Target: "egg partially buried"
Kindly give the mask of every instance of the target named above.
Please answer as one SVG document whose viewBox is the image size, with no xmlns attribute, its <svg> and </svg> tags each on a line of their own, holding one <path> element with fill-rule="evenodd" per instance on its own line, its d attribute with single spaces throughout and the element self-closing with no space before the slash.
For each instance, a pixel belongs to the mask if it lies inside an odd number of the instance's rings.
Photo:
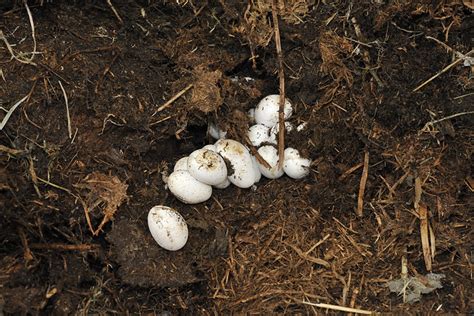
<svg viewBox="0 0 474 316">
<path fill-rule="evenodd" d="M 167 185 L 172 194 L 176 196 L 181 202 L 188 204 L 195 204 L 203 202 L 207 200 L 211 197 L 212 193 L 212 187 L 195 179 L 188 171 L 184 170 L 175 171 L 169 175 Z"/>
<path fill-rule="evenodd" d="M 279 103 L 280 95 L 268 95 L 260 101 L 255 109 L 255 119 L 256 123 L 264 125 L 271 128 L 278 123 L 279 119 Z M 293 111 L 291 103 L 285 98 L 284 111 L 284 119 L 287 120 L 291 115 Z"/>
<path fill-rule="evenodd" d="M 177 171 L 182 170 L 186 171 L 189 168 L 187 167 L 188 161 L 188 156 L 187 156 L 180 158 L 176 163 L 174 167 L 173 171 Z"/>
<path fill-rule="evenodd" d="M 250 141 L 253 146 L 258 147 L 263 143 L 267 142 L 271 142 L 277 139 L 270 133 L 270 128 L 264 125 L 260 124 L 255 124 L 249 128 L 247 135 Z M 273 137 L 273 140 L 270 138 Z"/>
<path fill-rule="evenodd" d="M 285 155 L 284 153 L 285 158 L 284 163 L 284 172 L 290 177 L 294 179 L 300 179 L 308 175 L 310 171 L 311 160 L 306 158 L 301 157 L 299 152 L 295 149 L 290 147 L 285 149 Z"/>
<path fill-rule="evenodd" d="M 258 152 L 261 156 L 270 166 L 270 168 L 268 168 L 259 162 L 258 163 L 259 168 L 263 176 L 264 176 L 270 179 L 276 179 L 282 176 L 284 172 L 283 169 L 278 166 L 279 158 L 277 149 L 275 147 L 268 145 L 259 147 Z"/>
<path fill-rule="evenodd" d="M 207 149 L 200 149 L 196 150 L 189 155 L 187 163 L 187 167 L 189 172 L 194 178 L 203 183 L 210 185 L 217 185 L 224 182 L 227 177 L 227 170 L 226 165 L 222 157 L 217 153 L 211 150 Z"/>
<path fill-rule="evenodd" d="M 256 176 L 253 168 L 251 155 L 245 146 L 235 140 L 225 139 L 220 139 L 215 144 L 217 151 L 228 163 L 228 178 L 231 183 L 241 188 L 249 188 L 254 184 Z"/>
<path fill-rule="evenodd" d="M 188 238 L 188 227 L 183 217 L 175 210 L 166 206 L 155 206 L 148 212 L 148 227 L 154 239 L 158 244 L 158 245 L 167 250 L 176 251 L 184 247 Z"/>
</svg>

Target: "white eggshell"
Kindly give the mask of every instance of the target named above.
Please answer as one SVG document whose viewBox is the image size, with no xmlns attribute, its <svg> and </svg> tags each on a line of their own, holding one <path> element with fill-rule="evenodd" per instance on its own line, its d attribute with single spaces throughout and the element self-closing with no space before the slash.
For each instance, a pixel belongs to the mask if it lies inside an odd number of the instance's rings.
<svg viewBox="0 0 474 316">
<path fill-rule="evenodd" d="M 308 175 L 310 171 L 311 160 L 306 158 L 301 157 L 299 153 L 296 149 L 290 148 L 285 149 L 284 171 L 288 176 L 294 179 L 300 179 Z"/>
<path fill-rule="evenodd" d="M 212 187 L 197 180 L 187 171 L 183 170 L 179 170 L 170 174 L 167 185 L 172 194 L 176 196 L 181 202 L 188 204 L 195 204 L 203 202 L 207 200 L 211 197 L 212 193 Z"/>
<path fill-rule="evenodd" d="M 248 137 L 250 141 L 253 146 L 258 147 L 263 143 L 268 141 L 270 137 L 270 128 L 264 125 L 260 124 L 256 124 L 252 126 L 251 126 L 248 131 Z"/>
<path fill-rule="evenodd" d="M 229 181 L 240 188 L 249 188 L 254 184 L 255 174 L 252 163 L 251 155 L 245 146 L 235 140 L 221 139 L 215 143 L 218 152 L 230 165 L 228 172 Z"/>
<path fill-rule="evenodd" d="M 296 129 L 298 133 L 299 132 L 300 132 L 306 129 L 308 124 L 306 123 L 308 122 L 304 122 L 300 124 L 299 124 Z"/>
<path fill-rule="evenodd" d="M 202 149 L 206 149 L 216 152 L 216 148 L 215 145 L 211 144 L 207 144 L 209 145 L 205 145 Z"/>
<path fill-rule="evenodd" d="M 178 160 L 175 165 L 173 171 L 175 171 L 184 170 L 184 171 L 188 170 L 187 164 L 188 166 L 188 156 L 185 156 Z"/>
<path fill-rule="evenodd" d="M 227 170 L 226 165 L 222 157 L 217 153 L 213 151 L 206 149 L 200 149 L 191 153 L 188 158 L 188 166 L 187 170 L 195 179 L 203 183 L 210 185 L 216 185 L 223 182 L 227 177 Z"/>
<path fill-rule="evenodd" d="M 263 176 L 272 179 L 276 179 L 282 176 L 284 172 L 283 169 L 278 166 L 279 157 L 278 156 L 278 152 L 276 148 L 269 145 L 259 147 L 258 152 L 262 157 L 270 165 L 270 169 L 266 167 L 259 162 L 258 163 L 259 168 Z"/>
<path fill-rule="evenodd" d="M 287 147 L 284 152 L 284 154 L 285 160 L 290 159 L 299 158 L 301 157 L 299 151 L 296 149 L 289 147 Z"/>
<path fill-rule="evenodd" d="M 222 139 L 226 137 L 227 132 L 220 129 L 219 127 L 212 123 L 211 122 L 208 126 L 208 134 L 215 139 Z"/>
<path fill-rule="evenodd" d="M 148 226 L 151 233 L 158 245 L 167 250 L 176 251 L 184 247 L 188 238 L 188 227 L 183 217 L 178 212 L 171 208 L 166 206 L 155 206 L 148 212 Z"/>
<path fill-rule="evenodd" d="M 213 186 L 215 188 L 220 189 L 224 189 L 228 187 L 228 185 L 229 187 L 231 183 L 228 178 L 227 176 L 226 178 L 223 182 Z"/>
<path fill-rule="evenodd" d="M 253 156 L 251 156 L 252 160 L 252 163 L 255 175 L 254 182 L 254 183 L 258 183 L 260 180 L 262 175 L 258 165 L 257 159 Z"/>
<path fill-rule="evenodd" d="M 284 122 L 285 126 L 285 130 L 288 132 L 290 132 L 294 130 L 294 125 L 290 122 Z M 276 134 L 278 134 L 279 130 L 279 123 L 276 123 L 271 129 L 271 133 Z"/>
<path fill-rule="evenodd" d="M 256 123 L 265 125 L 271 128 L 278 122 L 279 118 L 279 103 L 280 95 L 269 95 L 261 100 L 257 106 L 255 110 L 255 119 Z M 290 102 L 285 98 L 284 113 L 284 117 L 286 121 L 291 115 L 293 110 Z"/>
</svg>

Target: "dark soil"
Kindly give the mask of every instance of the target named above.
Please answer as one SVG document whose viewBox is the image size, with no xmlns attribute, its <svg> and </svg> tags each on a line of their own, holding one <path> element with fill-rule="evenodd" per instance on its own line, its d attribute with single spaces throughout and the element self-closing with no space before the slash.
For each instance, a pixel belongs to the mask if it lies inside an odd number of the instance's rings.
<svg viewBox="0 0 474 316">
<path fill-rule="evenodd" d="M 213 198 L 198 205 L 183 205 L 166 190 L 162 178 L 180 158 L 212 141 L 206 134 L 208 121 L 216 121 L 229 132 L 228 137 L 242 141 L 249 123 L 245 113 L 265 95 L 278 93 L 278 65 L 270 14 L 261 1 L 170 1 L 112 0 L 121 22 L 106 1 L 27 1 L 35 31 L 36 54 L 28 11 L 23 1 L 9 0 L 0 3 L 0 28 L 6 40 L 0 40 L 0 92 L 1 120 L 12 106 L 26 96 L 0 132 L 0 314 L 156 313 L 161 314 L 322 313 L 326 310 L 302 303 L 306 301 L 392 313 L 469 313 L 474 311 L 472 277 L 474 189 L 472 157 L 474 146 L 474 66 L 464 59 L 418 90 L 413 90 L 458 58 L 454 51 L 473 57 L 474 19 L 468 1 L 335 1 L 287 1 L 280 20 L 287 97 L 294 103 L 293 124 L 308 123 L 305 131 L 288 133 L 286 142 L 314 160 L 310 176 L 298 181 L 285 177 L 275 180 L 262 179 L 255 189 L 240 189 L 234 186 L 213 192 Z M 405 257 L 410 277 L 428 274 L 421 241 L 420 208 L 428 209 L 428 221 L 436 242 L 431 272 L 444 274 L 443 287 L 421 297 L 421 301 L 409 304 L 386 287 L 388 281 L 399 278 Z M 168 252 L 158 247 L 148 231 L 146 218 L 149 208 L 161 204 L 176 208 L 186 219 L 191 233 L 188 244 L 179 252 Z M 363 196 L 359 192 L 365 155 L 369 155 L 368 176 Z M 192 83 L 192 87 L 162 111 L 156 109 Z M 356 215 L 359 195 L 363 200 L 363 216 Z M 414 188 L 422 190 L 419 208 Z M 70 129 L 64 93 L 68 98 Z"/>
</svg>

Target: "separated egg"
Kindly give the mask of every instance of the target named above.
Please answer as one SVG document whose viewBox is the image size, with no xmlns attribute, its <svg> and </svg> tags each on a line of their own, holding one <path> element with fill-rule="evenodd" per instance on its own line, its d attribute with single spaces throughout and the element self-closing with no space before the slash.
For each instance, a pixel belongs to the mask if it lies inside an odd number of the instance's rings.
<svg viewBox="0 0 474 316">
<path fill-rule="evenodd" d="M 158 245 L 167 250 L 176 251 L 184 247 L 188 238 L 188 228 L 185 220 L 177 211 L 169 207 L 159 205 L 161 206 L 155 206 L 148 212 L 148 227 L 154 239 L 158 244 Z"/>
</svg>

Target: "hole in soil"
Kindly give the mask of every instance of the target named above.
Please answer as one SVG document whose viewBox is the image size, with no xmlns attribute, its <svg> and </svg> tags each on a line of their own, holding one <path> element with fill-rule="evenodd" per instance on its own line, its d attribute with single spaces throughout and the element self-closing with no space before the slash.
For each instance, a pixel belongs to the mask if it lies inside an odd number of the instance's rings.
<svg viewBox="0 0 474 316">
<path fill-rule="evenodd" d="M 257 59 L 256 65 L 256 69 L 254 71 L 253 67 L 253 63 L 249 57 L 238 64 L 232 69 L 226 72 L 225 71 L 225 75 L 230 77 L 239 75 L 240 76 L 247 76 L 258 79 L 265 79 L 267 76 L 266 72 L 263 67 L 263 62 L 261 59 Z"/>
</svg>

